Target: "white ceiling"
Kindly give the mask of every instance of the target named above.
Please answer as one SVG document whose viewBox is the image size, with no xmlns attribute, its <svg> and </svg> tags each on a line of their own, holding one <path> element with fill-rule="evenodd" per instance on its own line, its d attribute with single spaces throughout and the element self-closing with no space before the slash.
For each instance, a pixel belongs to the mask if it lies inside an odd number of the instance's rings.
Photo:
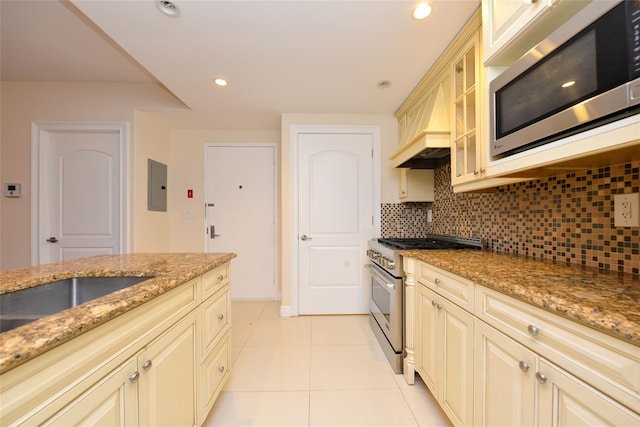
<svg viewBox="0 0 640 427">
<path fill-rule="evenodd" d="M 393 0 L 296 0 L 221 1 L 217 0 L 174 0 L 181 12 L 178 18 L 166 16 L 159 11 L 154 0 L 74 0 L 70 3 L 60 1 L 0 0 L 1 32 L 1 76 L 3 81 L 46 81 L 157 82 L 165 87 L 197 114 L 207 116 L 208 127 L 226 129 L 280 129 L 280 113 L 319 113 L 392 114 L 400 105 L 479 6 L 481 0 L 432 0 L 433 15 L 425 21 L 416 21 L 410 16 L 415 1 Z M 211 80 L 217 76 L 229 79 L 229 86 L 222 88 L 214 86 Z M 377 82 L 390 79 L 392 86 L 379 90 Z"/>
</svg>

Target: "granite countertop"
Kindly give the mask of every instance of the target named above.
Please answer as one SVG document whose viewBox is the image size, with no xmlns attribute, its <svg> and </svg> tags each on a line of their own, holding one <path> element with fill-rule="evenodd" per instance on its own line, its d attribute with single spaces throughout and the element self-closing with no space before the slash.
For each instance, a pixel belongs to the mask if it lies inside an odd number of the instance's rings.
<svg viewBox="0 0 640 427">
<path fill-rule="evenodd" d="M 436 251 L 415 250 L 400 252 L 403 256 L 412 257 L 448 271 L 481 285 L 613 336 L 640 347 L 640 279 L 630 274 L 603 271 L 597 269 L 538 260 L 528 257 L 506 255 L 489 252 L 461 250 L 455 251 Z"/>
<path fill-rule="evenodd" d="M 139 254 L 105 255 L 18 269 L 0 271 L 0 294 L 8 293 L 46 283 L 73 277 L 115 277 L 120 276 L 153 277 L 140 283 L 52 315 L 47 316 L 27 324 L 0 334 L 0 374 L 5 372 L 94 328 L 227 262 L 237 255 L 230 253 L 184 253 L 180 254 L 158 253 L 141 253 Z"/>
</svg>

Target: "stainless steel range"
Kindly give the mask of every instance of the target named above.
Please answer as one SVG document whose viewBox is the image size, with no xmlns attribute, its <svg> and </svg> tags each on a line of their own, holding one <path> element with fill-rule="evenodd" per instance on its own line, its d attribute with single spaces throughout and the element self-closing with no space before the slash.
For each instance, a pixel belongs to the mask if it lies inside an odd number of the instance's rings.
<svg viewBox="0 0 640 427">
<path fill-rule="evenodd" d="M 370 262 L 366 267 L 370 273 L 370 324 L 383 350 L 395 373 L 402 373 L 403 367 L 404 343 L 404 276 L 401 250 L 425 249 L 424 250 L 482 249 L 482 241 L 477 239 L 465 239 L 442 236 L 432 236 L 425 238 L 383 238 L 369 240 L 367 254 Z"/>
</svg>

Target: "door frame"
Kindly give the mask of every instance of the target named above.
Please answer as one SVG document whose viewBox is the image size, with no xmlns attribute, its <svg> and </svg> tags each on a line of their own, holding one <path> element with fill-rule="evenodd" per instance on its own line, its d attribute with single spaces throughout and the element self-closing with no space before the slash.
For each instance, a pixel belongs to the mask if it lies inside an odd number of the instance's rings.
<svg viewBox="0 0 640 427">
<path fill-rule="evenodd" d="M 373 176 L 372 189 L 372 209 L 374 220 L 374 235 L 379 235 L 381 228 L 380 202 L 381 198 L 381 178 L 380 163 L 381 141 L 381 126 L 369 125 L 290 125 L 290 169 L 291 173 L 290 186 L 291 201 L 290 222 L 289 226 L 291 231 L 289 236 L 290 258 L 289 272 L 290 278 L 290 306 L 281 306 L 280 313 L 282 317 L 299 316 L 299 260 L 297 247 L 299 234 L 298 221 L 299 204 L 298 195 L 299 167 L 298 163 L 299 143 L 299 135 L 304 134 L 369 134 L 373 136 L 372 171 Z"/>
<path fill-rule="evenodd" d="M 274 169 L 272 185 L 273 187 L 273 214 L 274 222 L 273 233 L 274 248 L 273 265 L 275 292 L 275 296 L 279 302 L 282 300 L 282 287 L 279 281 L 278 261 L 280 252 L 280 234 L 278 212 L 278 202 L 280 199 L 280 189 L 278 185 L 279 167 L 280 166 L 278 144 L 265 142 L 210 142 L 204 144 L 203 167 L 204 182 L 203 185 L 203 198 L 206 199 L 207 189 L 207 152 L 209 147 L 271 147 L 274 151 Z M 207 220 L 206 218 L 207 200 L 203 200 L 203 207 L 205 214 L 203 217 L 203 230 L 204 251 L 208 253 L 208 247 L 209 237 L 207 233 Z"/>
<path fill-rule="evenodd" d="M 129 252 L 129 245 L 128 232 L 130 228 L 128 211 L 129 203 L 129 179 L 128 160 L 131 154 L 128 139 L 128 124 L 124 122 L 32 122 L 31 129 L 31 240 L 31 265 L 39 265 L 41 256 L 39 248 L 40 222 L 41 209 L 40 202 L 40 179 L 43 166 L 40 162 L 41 149 L 48 132 L 59 132 L 114 133 L 119 136 L 120 165 L 120 208 L 119 212 L 120 222 L 118 254 Z"/>
</svg>

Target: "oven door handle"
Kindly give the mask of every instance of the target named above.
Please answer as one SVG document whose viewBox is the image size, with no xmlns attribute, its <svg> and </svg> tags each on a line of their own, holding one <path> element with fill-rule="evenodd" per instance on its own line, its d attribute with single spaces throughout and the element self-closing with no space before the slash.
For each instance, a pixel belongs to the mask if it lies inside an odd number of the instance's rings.
<svg viewBox="0 0 640 427">
<path fill-rule="evenodd" d="M 365 267 L 378 282 L 391 290 L 395 290 L 396 286 L 395 283 L 389 283 L 382 275 L 378 270 L 378 268 L 371 264 L 366 264 Z"/>
</svg>

